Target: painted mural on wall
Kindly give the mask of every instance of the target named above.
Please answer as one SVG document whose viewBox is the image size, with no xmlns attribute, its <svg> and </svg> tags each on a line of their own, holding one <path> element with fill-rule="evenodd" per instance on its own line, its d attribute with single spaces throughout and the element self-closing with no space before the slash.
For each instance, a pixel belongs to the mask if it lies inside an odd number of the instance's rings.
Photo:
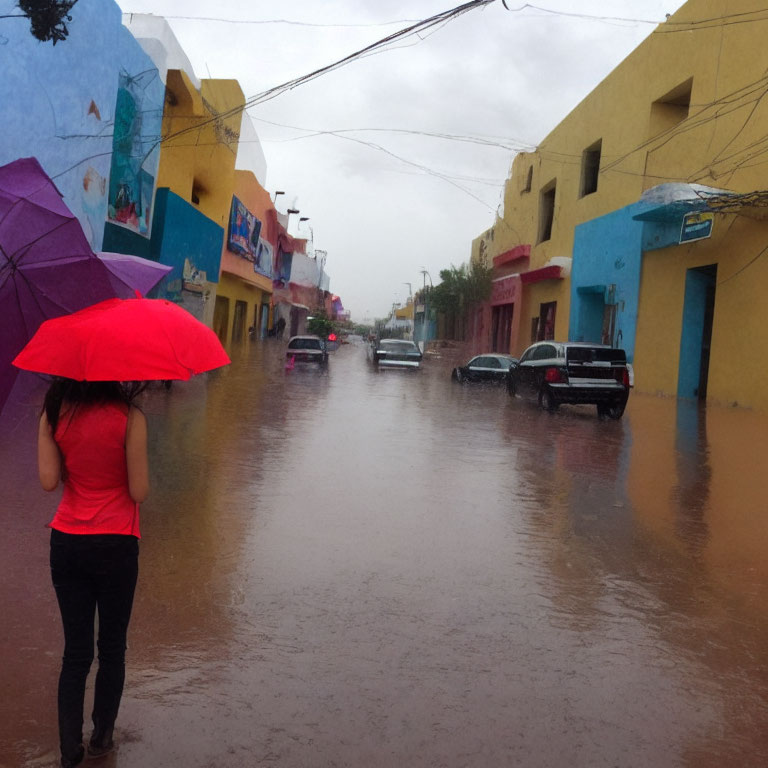
<svg viewBox="0 0 768 768">
<path fill-rule="evenodd" d="M 260 235 L 262 227 L 262 222 L 248 210 L 242 201 L 233 195 L 230 213 L 228 239 L 228 249 L 242 256 L 247 259 L 255 262 L 258 254 Z"/>
<path fill-rule="evenodd" d="M 273 284 L 277 287 L 281 287 L 288 283 L 290 279 L 293 257 L 293 253 L 285 252 L 279 247 L 278 247 L 273 278 Z"/>
<path fill-rule="evenodd" d="M 259 238 L 258 246 L 256 256 L 254 263 L 254 271 L 267 277 L 271 278 L 273 274 L 273 265 L 274 253 L 272 245 L 266 240 Z"/>
<path fill-rule="evenodd" d="M 115 112 L 112 161 L 109 181 L 108 218 L 110 222 L 124 226 L 144 236 L 149 237 L 155 180 L 159 158 L 159 141 L 162 104 L 158 105 L 150 94 L 155 88 L 158 78 L 156 69 L 133 76 L 124 71 L 120 72 Z"/>
</svg>

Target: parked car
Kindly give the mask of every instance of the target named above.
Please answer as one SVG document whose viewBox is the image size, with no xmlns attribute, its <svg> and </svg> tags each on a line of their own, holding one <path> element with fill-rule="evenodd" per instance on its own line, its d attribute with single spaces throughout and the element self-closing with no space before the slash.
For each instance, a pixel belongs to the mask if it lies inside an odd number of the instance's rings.
<svg viewBox="0 0 768 768">
<path fill-rule="evenodd" d="M 328 355 L 326 345 L 323 339 L 316 335 L 302 335 L 293 337 L 289 340 L 286 352 L 286 357 L 289 362 L 292 358 L 295 362 L 307 362 L 323 364 L 327 363 Z"/>
<path fill-rule="evenodd" d="M 422 353 L 416 344 L 412 341 L 400 339 L 382 339 L 372 345 L 371 359 L 374 364 L 385 367 L 419 368 L 422 358 Z"/>
<path fill-rule="evenodd" d="M 518 362 L 517 358 L 508 355 L 492 353 L 488 353 L 473 357 L 465 365 L 454 368 L 452 372 L 452 378 L 460 383 L 465 381 L 478 382 L 489 382 L 502 383 L 506 381 L 511 365 Z"/>
<path fill-rule="evenodd" d="M 540 407 L 550 411 L 556 410 L 561 403 L 596 404 L 598 415 L 618 419 L 623 415 L 630 390 L 629 374 L 625 350 L 604 345 L 586 343 L 543 341 L 526 348 L 518 363 L 512 365 L 507 378 L 507 384 L 510 395 L 537 400 Z"/>
</svg>

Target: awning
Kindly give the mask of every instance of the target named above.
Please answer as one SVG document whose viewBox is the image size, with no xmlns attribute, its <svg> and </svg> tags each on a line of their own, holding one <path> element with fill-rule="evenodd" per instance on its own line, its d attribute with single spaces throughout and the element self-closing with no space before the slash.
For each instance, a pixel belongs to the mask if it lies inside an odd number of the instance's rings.
<svg viewBox="0 0 768 768">
<path fill-rule="evenodd" d="M 730 191 L 696 184 L 678 183 L 669 183 L 655 186 L 643 193 L 640 199 L 640 203 L 647 203 L 649 207 L 632 217 L 634 220 L 678 224 L 686 214 L 691 213 L 711 211 L 716 209 L 709 204 L 712 202 L 739 196 Z"/>
<path fill-rule="evenodd" d="M 520 279 L 523 284 L 529 284 L 539 282 L 545 280 L 563 279 L 563 267 L 558 265 L 550 265 L 536 269 L 520 273 Z"/>
<path fill-rule="evenodd" d="M 530 258 L 531 245 L 519 245 L 493 258 L 493 267 L 497 268 L 508 265 L 521 260 Z"/>
</svg>

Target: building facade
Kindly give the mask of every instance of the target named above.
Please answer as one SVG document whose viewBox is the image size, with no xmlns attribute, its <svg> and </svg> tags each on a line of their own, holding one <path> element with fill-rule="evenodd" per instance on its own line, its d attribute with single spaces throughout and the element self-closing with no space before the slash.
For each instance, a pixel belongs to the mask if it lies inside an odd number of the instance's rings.
<svg viewBox="0 0 768 768">
<path fill-rule="evenodd" d="M 120 8 L 111 0 L 81 0 L 70 10 L 69 35 L 56 45 L 33 38 L 26 18 L 3 25 L 2 44 L 3 76 L 0 80 L 0 102 L 3 106 L 3 135 L 0 144 L 0 166 L 23 157 L 35 157 L 59 189 L 68 208 L 77 216 L 93 250 L 102 250 L 105 220 L 148 240 L 150 232 L 159 159 L 164 87 L 153 61 L 122 23 Z"/>
<path fill-rule="evenodd" d="M 142 256 L 172 266 L 172 271 L 156 290 L 158 294 L 178 303 L 209 326 L 213 324 L 223 245 L 230 213 L 244 97 L 237 80 L 199 80 L 164 18 L 130 13 L 123 21 L 154 63 L 164 88 L 164 106 L 160 131 L 161 148 L 156 181 L 158 206 L 149 237 L 142 238 L 113 221 L 106 223 L 104 240 L 105 249 Z"/>
<path fill-rule="evenodd" d="M 634 363 L 636 390 L 768 409 L 768 392 L 761 385 L 759 362 L 750 352 L 768 341 L 768 321 L 760 299 L 768 283 L 768 226 L 763 217 L 766 200 L 761 162 L 768 108 L 761 98 L 768 86 L 763 58 L 757 55 L 764 26 L 759 22 L 729 24 L 727 20 L 756 11 L 756 0 L 691 0 L 666 20 L 543 140 L 535 152 L 518 154 L 505 189 L 503 217 L 496 218 L 489 250 L 495 269 L 491 313 L 498 306 L 481 343 L 499 346 L 499 327 L 502 348 L 509 330 L 509 352 L 519 354 L 530 342 L 544 338 L 569 338 L 623 345 Z"/>
</svg>

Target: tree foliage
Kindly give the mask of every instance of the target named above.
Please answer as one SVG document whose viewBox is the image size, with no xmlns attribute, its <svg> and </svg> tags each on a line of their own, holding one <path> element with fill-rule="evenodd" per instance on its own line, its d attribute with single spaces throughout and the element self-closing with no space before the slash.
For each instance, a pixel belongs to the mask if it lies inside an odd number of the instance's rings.
<svg viewBox="0 0 768 768">
<path fill-rule="evenodd" d="M 59 41 L 65 40 L 69 33 L 66 23 L 73 19 L 68 13 L 78 0 L 18 0 L 18 6 L 23 15 L 29 18 L 31 22 L 31 31 L 34 37 L 43 42 L 51 40 L 54 45 Z"/>
<path fill-rule="evenodd" d="M 468 267 L 465 263 L 458 267 L 453 266 L 440 272 L 441 283 L 429 290 L 428 298 L 430 306 L 439 312 L 449 315 L 457 315 L 465 313 L 470 306 L 485 301 L 490 297 L 491 289 L 491 269 L 479 264 L 472 263 Z"/>
<path fill-rule="evenodd" d="M 316 335 L 325 338 L 334 330 L 334 325 L 333 320 L 329 319 L 324 309 L 318 309 L 313 311 L 312 315 L 307 321 L 307 333 Z"/>
</svg>

